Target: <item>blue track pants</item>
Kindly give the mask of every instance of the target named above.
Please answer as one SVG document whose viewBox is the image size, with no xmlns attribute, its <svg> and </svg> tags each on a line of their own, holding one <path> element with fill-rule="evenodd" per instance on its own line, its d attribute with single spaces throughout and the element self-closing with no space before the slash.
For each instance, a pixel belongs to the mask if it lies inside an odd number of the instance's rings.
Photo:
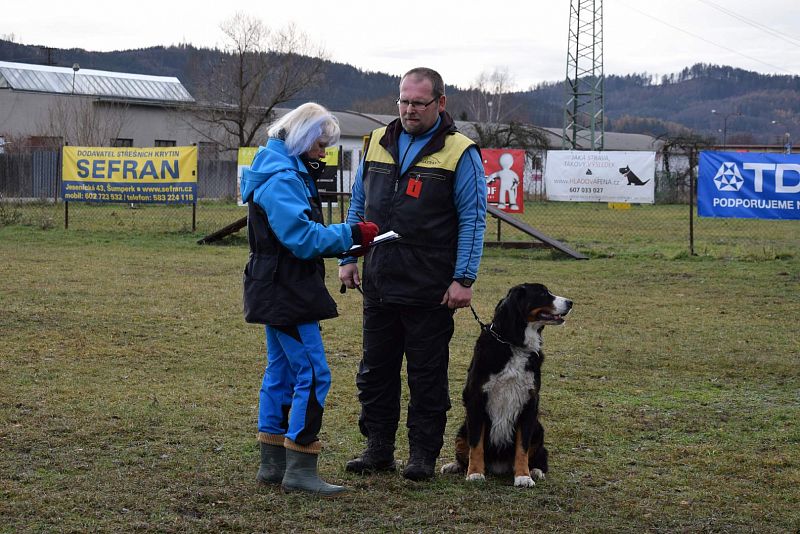
<svg viewBox="0 0 800 534">
<path fill-rule="evenodd" d="M 331 374 L 326 359 L 318 322 L 287 326 L 266 326 L 267 365 L 263 378 L 259 399 L 258 431 L 271 434 L 283 434 L 300 445 L 306 445 L 316 442 L 320 431 L 325 400 L 331 384 Z"/>
</svg>

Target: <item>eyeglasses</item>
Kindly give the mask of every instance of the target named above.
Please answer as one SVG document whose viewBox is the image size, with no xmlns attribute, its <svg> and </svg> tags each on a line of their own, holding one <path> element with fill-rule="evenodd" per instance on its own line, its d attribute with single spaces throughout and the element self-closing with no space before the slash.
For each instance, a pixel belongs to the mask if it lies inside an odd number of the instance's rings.
<svg viewBox="0 0 800 534">
<path fill-rule="evenodd" d="M 426 103 L 423 102 L 411 101 L 403 99 L 399 99 L 395 102 L 401 107 L 404 108 L 408 108 L 410 107 L 419 111 L 423 111 L 440 97 L 435 97 Z"/>
</svg>

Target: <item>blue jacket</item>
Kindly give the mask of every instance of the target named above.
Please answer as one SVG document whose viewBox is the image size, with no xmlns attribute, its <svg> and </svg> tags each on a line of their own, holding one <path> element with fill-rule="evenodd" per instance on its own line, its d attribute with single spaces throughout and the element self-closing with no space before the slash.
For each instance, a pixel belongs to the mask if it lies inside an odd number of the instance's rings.
<svg viewBox="0 0 800 534">
<path fill-rule="evenodd" d="M 270 139 L 265 147 L 259 150 L 250 170 L 244 170 L 242 182 L 242 197 L 248 204 L 248 240 L 250 247 L 249 259 L 243 274 L 243 295 L 244 315 L 247 322 L 276 326 L 309 323 L 337 316 L 336 304 L 329 294 L 325 282 L 325 266 L 321 256 L 331 256 L 347 250 L 352 245 L 351 228 L 346 224 L 324 226 L 321 204 L 314 179 L 301 159 L 287 155 L 283 140 Z"/>
<path fill-rule="evenodd" d="M 286 150 L 285 143 L 278 139 L 270 139 L 265 147 L 260 147 L 250 168 L 243 171 L 241 188 L 243 201 L 248 202 L 251 198 L 265 211 L 269 223 L 277 238 L 292 254 L 301 259 L 309 259 L 324 256 L 334 256 L 349 249 L 353 244 L 352 232 L 349 223 L 326 225 L 311 220 L 311 209 L 308 198 L 317 196 L 316 187 L 305 165 L 299 157 L 290 156 Z"/>
</svg>

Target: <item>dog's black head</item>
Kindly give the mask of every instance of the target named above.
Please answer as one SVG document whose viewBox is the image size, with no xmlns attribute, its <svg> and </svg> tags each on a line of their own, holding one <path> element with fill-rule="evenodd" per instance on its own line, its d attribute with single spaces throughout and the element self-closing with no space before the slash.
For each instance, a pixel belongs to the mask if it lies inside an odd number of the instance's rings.
<svg viewBox="0 0 800 534">
<path fill-rule="evenodd" d="M 493 329 L 508 342 L 516 346 L 524 346 L 526 328 L 532 323 L 539 331 L 546 325 L 556 325 L 564 323 L 565 317 L 570 311 L 573 304 L 571 300 L 552 294 L 543 284 L 529 283 L 524 283 L 511 288 L 506 296 L 496 306 L 493 321 Z"/>
<path fill-rule="evenodd" d="M 629 166 L 624 166 L 626 167 L 619 168 L 619 173 L 624 175 L 631 171 Z"/>
</svg>

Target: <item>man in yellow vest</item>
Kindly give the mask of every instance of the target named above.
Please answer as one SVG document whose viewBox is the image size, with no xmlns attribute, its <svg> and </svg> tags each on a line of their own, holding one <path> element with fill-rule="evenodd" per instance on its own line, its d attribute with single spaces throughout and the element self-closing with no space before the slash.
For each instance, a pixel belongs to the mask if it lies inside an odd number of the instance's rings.
<svg viewBox="0 0 800 534">
<path fill-rule="evenodd" d="M 347 463 L 346 470 L 359 473 L 395 470 L 394 447 L 400 414 L 401 364 L 405 353 L 410 397 L 407 419 L 410 456 L 402 475 L 411 480 L 432 479 L 442 443 L 450 403 L 448 381 L 449 343 L 454 332 L 453 313 L 458 308 L 469 306 L 481 258 L 486 219 L 486 181 L 479 150 L 474 142 L 458 132 L 451 116 L 445 110 L 446 99 L 443 78 L 431 68 L 414 68 L 402 77 L 397 103 L 400 117 L 385 127 L 373 131 L 353 186 L 348 222 L 358 223 L 362 216 L 385 231 L 394 230 L 402 239 L 371 248 L 364 257 L 363 284 L 354 257 L 340 262 L 339 280 L 351 289 L 361 284 L 364 292 L 363 355 L 356 378 L 362 410 L 358 424 L 368 443 L 362 455 Z"/>
</svg>

